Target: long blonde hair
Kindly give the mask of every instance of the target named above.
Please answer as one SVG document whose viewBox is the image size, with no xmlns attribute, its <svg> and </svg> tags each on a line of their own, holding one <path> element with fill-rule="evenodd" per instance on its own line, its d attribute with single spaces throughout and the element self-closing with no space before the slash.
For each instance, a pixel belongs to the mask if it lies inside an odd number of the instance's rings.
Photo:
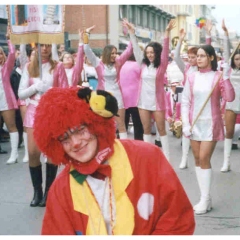
<svg viewBox="0 0 240 240">
<path fill-rule="evenodd" d="M 35 50 L 35 54 L 32 60 L 28 66 L 28 68 L 29 76 L 33 78 L 41 76 L 40 75 L 39 66 L 38 51 Z M 49 58 L 49 62 L 51 66 L 51 67 L 49 71 L 50 75 L 51 73 L 54 69 L 58 63 L 58 62 L 53 60 L 52 58 L 52 54 L 50 54 Z"/>
<path fill-rule="evenodd" d="M 2 47 L 0 47 L 0 52 L 3 53 L 3 60 L 4 61 L 0 62 L 0 65 L 4 65 L 4 63 L 5 63 L 7 58 L 4 51 Z"/>
</svg>

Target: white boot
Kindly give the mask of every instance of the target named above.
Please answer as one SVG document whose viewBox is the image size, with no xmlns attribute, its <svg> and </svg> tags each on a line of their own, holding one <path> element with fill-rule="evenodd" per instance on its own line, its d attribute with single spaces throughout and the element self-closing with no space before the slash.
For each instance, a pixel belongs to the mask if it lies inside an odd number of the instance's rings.
<svg viewBox="0 0 240 240">
<path fill-rule="evenodd" d="M 25 163 L 29 161 L 28 152 L 28 148 L 27 137 L 27 133 L 25 132 L 23 132 L 23 138 L 24 142 L 25 154 L 23 160 L 24 164 Z"/>
<path fill-rule="evenodd" d="M 168 136 L 166 135 L 164 136 L 160 136 L 161 141 L 162 145 L 162 149 L 164 154 L 168 161 L 170 161 L 169 150 L 169 145 Z"/>
<path fill-rule="evenodd" d="M 19 137 L 19 133 L 17 132 L 12 132 L 14 133 L 9 133 L 10 137 L 11 148 L 11 152 L 10 157 L 6 163 L 7 164 L 12 164 L 17 162 L 18 156 L 18 147 Z"/>
<path fill-rule="evenodd" d="M 229 139 L 225 138 L 224 143 L 224 160 L 223 165 L 221 169 L 221 172 L 228 172 L 230 169 L 230 159 L 232 144 L 232 139 Z"/>
<path fill-rule="evenodd" d="M 200 176 L 200 167 L 199 166 L 195 166 L 195 168 L 196 176 L 199 188 L 200 189 L 201 189 L 200 185 L 200 181 L 199 178 L 200 180 L 199 174 Z M 196 204 L 196 206 L 195 204 L 193 208 L 195 212 L 195 207 L 196 209 L 198 204 Z"/>
<path fill-rule="evenodd" d="M 190 145 L 190 139 L 185 137 L 186 136 L 182 136 L 182 158 L 181 162 L 179 166 L 180 169 L 183 169 L 188 168 L 188 156 Z"/>
<path fill-rule="evenodd" d="M 119 133 L 119 138 L 122 139 L 127 139 L 128 138 L 127 133 L 128 132 L 122 132 L 124 133 Z"/>
<path fill-rule="evenodd" d="M 143 138 L 144 142 L 152 143 L 152 136 L 149 134 L 143 134 Z"/>
<path fill-rule="evenodd" d="M 199 182 L 200 191 L 201 195 L 200 202 L 196 205 L 194 207 L 195 214 L 204 214 L 211 210 L 212 208 L 212 203 L 210 195 L 211 182 L 212 176 L 212 169 L 204 169 L 198 168 L 200 169 L 196 169 L 197 177 L 197 178 Z"/>
</svg>

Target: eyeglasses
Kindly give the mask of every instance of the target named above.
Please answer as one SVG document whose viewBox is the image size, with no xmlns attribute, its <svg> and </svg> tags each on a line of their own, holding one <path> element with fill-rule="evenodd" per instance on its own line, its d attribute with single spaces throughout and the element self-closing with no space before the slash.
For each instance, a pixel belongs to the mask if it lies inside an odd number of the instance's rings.
<svg viewBox="0 0 240 240">
<path fill-rule="evenodd" d="M 204 58 L 208 56 L 209 55 L 197 55 L 197 58 Z"/>
<path fill-rule="evenodd" d="M 44 47 L 45 45 L 46 48 L 51 47 L 51 44 L 40 44 L 41 47 Z"/>
<path fill-rule="evenodd" d="M 80 125 L 82 126 L 77 126 L 70 129 L 62 135 L 57 138 L 60 143 L 65 145 L 70 143 L 71 141 L 70 137 L 73 135 L 77 136 L 79 140 L 88 139 L 90 137 L 90 133 L 88 129 L 85 125 Z"/>
</svg>

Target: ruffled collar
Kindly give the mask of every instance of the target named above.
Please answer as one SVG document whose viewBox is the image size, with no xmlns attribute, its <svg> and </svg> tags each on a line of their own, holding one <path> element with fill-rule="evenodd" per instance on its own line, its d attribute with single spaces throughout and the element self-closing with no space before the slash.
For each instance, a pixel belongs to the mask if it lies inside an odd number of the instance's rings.
<svg viewBox="0 0 240 240">
<path fill-rule="evenodd" d="M 201 69 L 199 67 L 199 72 L 204 73 L 206 73 L 212 71 L 212 69 L 211 68 L 207 68 Z"/>
</svg>

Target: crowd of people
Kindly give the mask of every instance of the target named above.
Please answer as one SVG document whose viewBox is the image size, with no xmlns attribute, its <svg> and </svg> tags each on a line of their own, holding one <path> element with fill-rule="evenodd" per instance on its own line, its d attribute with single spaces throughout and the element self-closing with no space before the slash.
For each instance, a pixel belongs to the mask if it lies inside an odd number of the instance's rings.
<svg viewBox="0 0 240 240">
<path fill-rule="evenodd" d="M 238 145 L 234 140 L 239 138 L 240 94 L 239 90 L 240 74 L 240 49 L 236 48 L 230 56 L 228 30 L 223 19 L 222 26 L 224 33 L 224 52 L 221 58 L 211 45 L 211 22 L 207 21 L 204 27 L 206 34 L 206 44 L 188 48 L 187 53 L 180 53 L 186 34 L 184 28 L 179 31 L 179 39 L 174 49 L 169 52 L 169 36 L 176 23 L 174 19 L 170 20 L 165 30 L 163 44 L 150 41 L 143 50 L 139 45 L 135 33 L 135 26 L 125 18 L 122 24 L 128 30 L 130 41 L 125 50 L 120 54 L 114 45 L 105 45 L 101 56 L 97 56 L 91 48 L 90 33 L 96 26 L 79 30 L 79 43 L 77 52 L 66 51 L 64 45 L 42 44 L 20 45 L 20 50 L 11 45 L 9 28 L 6 35 L 8 42 L 8 56 L 0 47 L 0 104 L 1 128 L 5 124 L 9 134 L 11 152 L 6 164 L 14 164 L 19 160 L 18 147 L 24 142 L 25 152 L 22 162 L 28 163 L 33 189 L 33 197 L 30 207 L 46 207 L 41 234 L 93 234 L 97 235 L 102 234 L 193 234 L 195 226 L 194 214 L 204 214 L 212 209 L 211 185 L 212 179 L 211 158 L 218 141 L 224 141 L 224 157 L 221 172 L 230 172 L 230 158 L 232 149 L 237 149 Z M 196 177 L 200 191 L 200 200 L 196 205 L 192 206 L 176 174 L 171 166 L 171 156 L 168 138 L 169 130 L 173 130 L 177 121 L 182 130 L 181 140 L 182 156 L 179 160 L 179 169 L 188 169 L 188 154 L 190 147 L 194 157 Z M 46 156 L 46 185 L 43 193 L 42 165 L 41 155 Z M 130 118 L 133 124 L 134 140 L 129 139 L 128 134 Z M 155 145 L 152 141 L 152 131 L 154 127 L 156 132 Z M 65 166 L 56 179 L 59 164 Z M 7 154 L 0 144 L 0 154 Z"/>
</svg>

